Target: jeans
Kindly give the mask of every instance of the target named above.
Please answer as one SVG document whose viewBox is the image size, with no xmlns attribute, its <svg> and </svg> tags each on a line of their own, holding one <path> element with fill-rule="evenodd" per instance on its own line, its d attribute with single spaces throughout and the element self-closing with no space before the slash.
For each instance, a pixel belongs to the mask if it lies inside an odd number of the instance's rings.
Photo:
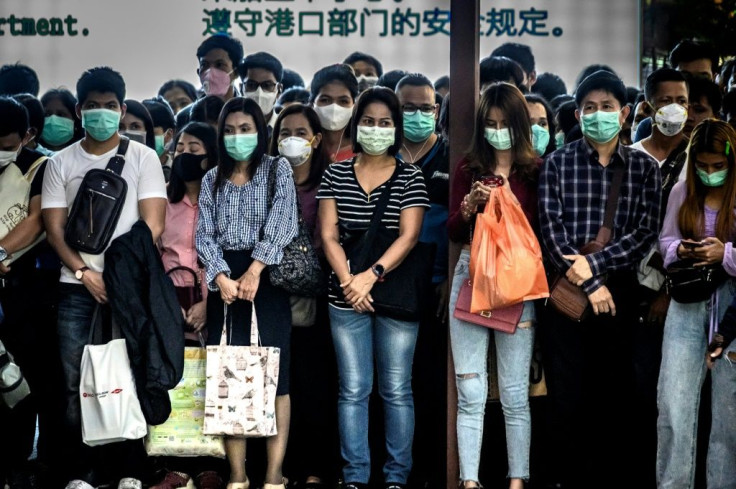
<svg viewBox="0 0 736 489">
<path fill-rule="evenodd" d="M 710 302 L 706 301 L 684 305 L 673 300 L 670 304 L 665 325 L 662 353 L 662 363 L 658 386 L 658 416 L 657 484 L 659 488 L 694 488 L 696 438 L 701 387 L 706 376 L 706 365 L 705 361 Z M 728 357 L 728 353 L 736 351 L 736 342 L 732 342 L 720 359 L 716 360 L 712 372 L 712 421 L 707 458 L 707 485 L 708 489 L 736 488 L 736 366 Z M 719 321 L 736 294 L 736 280 L 732 279 L 718 289 L 719 299 Z"/>
<path fill-rule="evenodd" d="M 449 300 L 450 316 L 450 335 L 458 394 L 457 434 L 461 481 L 477 481 L 483 435 L 484 417 L 488 386 L 487 361 L 491 329 L 456 319 L 453 314 L 462 283 L 468 276 L 470 253 L 464 249 L 456 266 Z M 531 417 L 528 395 L 530 370 L 535 332 L 533 327 L 517 328 L 514 334 L 493 331 L 498 365 L 498 377 L 500 396 L 505 422 L 509 471 L 508 478 L 529 479 L 529 458 L 531 438 Z M 520 323 L 535 321 L 534 304 L 530 301 L 525 303 Z"/>
<path fill-rule="evenodd" d="M 383 400 L 384 410 L 386 447 L 388 456 L 383 469 L 385 482 L 406 484 L 412 465 L 412 446 L 414 430 L 414 405 L 411 385 L 412 365 L 418 330 L 418 323 L 393 319 L 383 316 L 340 309 L 330 305 L 329 310 L 332 336 L 337 360 L 339 380 L 338 415 L 341 454 L 346 463 L 343 472 L 345 482 L 368 483 L 370 476 L 370 454 L 368 441 L 369 399 L 373 385 L 374 357 L 377 369 L 379 394 Z"/>
</svg>

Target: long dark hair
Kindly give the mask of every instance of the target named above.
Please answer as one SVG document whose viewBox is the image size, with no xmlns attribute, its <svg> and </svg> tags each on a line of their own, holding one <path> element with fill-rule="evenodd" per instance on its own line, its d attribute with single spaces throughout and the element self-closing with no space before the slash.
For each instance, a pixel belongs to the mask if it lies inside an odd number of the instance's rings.
<svg viewBox="0 0 736 489">
<path fill-rule="evenodd" d="M 513 85 L 505 82 L 491 84 L 481 96 L 475 118 L 475 124 L 470 147 L 466 153 L 466 157 L 469 163 L 468 167 L 471 172 L 481 175 L 494 171 L 496 167 L 496 160 L 495 149 L 485 139 L 485 120 L 491 108 L 495 107 L 501 110 L 505 116 L 512 136 L 512 149 L 513 156 L 512 171 L 529 180 L 533 180 L 538 170 L 536 162 L 537 155 L 534 151 L 531 139 L 531 127 L 530 118 L 526 101 L 521 91 Z"/>
<path fill-rule="evenodd" d="M 218 160 L 218 168 L 214 184 L 214 191 L 217 192 L 223 182 L 231 176 L 235 167 L 236 161 L 227 153 L 224 142 L 224 127 L 227 116 L 232 113 L 239 112 L 249 115 L 253 118 L 258 136 L 258 143 L 251 157 L 247 170 L 249 179 L 253 179 L 267 149 L 268 141 L 268 135 L 267 126 L 261 110 L 255 101 L 241 97 L 236 97 L 229 100 L 224 106 L 219 116 L 217 136 Z"/>
<path fill-rule="evenodd" d="M 155 138 L 153 120 L 147 108 L 141 103 L 132 99 L 126 99 L 125 102 L 126 107 L 126 112 L 140 119 L 144 122 L 146 133 L 146 140 L 145 144 L 150 148 L 155 150 Z"/>
<path fill-rule="evenodd" d="M 307 119 L 311 130 L 314 135 L 322 134 L 322 130 L 319 118 L 313 108 L 300 104 L 293 104 L 283 109 L 276 120 L 273 130 L 270 149 L 269 153 L 274 156 L 278 156 L 278 142 L 282 121 L 290 115 L 301 114 Z M 323 174 L 329 163 L 329 157 L 324 148 L 324 146 L 321 141 L 317 148 L 313 150 L 310 165 L 310 169 L 305 186 L 307 190 L 311 190 L 320 184 Z"/>
<path fill-rule="evenodd" d="M 205 150 L 207 159 L 207 170 L 214 168 L 217 164 L 217 135 L 215 129 L 209 124 L 198 122 L 190 122 L 183 129 L 176 134 L 173 143 L 175 149 L 182 134 L 187 134 L 197 138 L 201 141 Z M 186 192 L 186 184 L 177 172 L 172 171 L 167 188 L 167 194 L 170 202 L 175 203 L 180 202 L 183 198 Z"/>
</svg>

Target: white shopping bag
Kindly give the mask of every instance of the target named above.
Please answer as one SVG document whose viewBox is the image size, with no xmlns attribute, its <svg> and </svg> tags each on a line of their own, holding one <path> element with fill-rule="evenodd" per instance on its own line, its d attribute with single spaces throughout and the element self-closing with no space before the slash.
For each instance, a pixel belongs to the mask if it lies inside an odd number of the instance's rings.
<svg viewBox="0 0 736 489">
<path fill-rule="evenodd" d="M 90 446 L 106 444 L 131 439 L 140 439 L 147 434 L 147 425 L 137 397 L 134 380 L 126 348 L 125 339 L 114 339 L 104 345 L 85 345 L 81 363 L 80 400 L 81 405 L 82 435 L 84 443 Z"/>
</svg>

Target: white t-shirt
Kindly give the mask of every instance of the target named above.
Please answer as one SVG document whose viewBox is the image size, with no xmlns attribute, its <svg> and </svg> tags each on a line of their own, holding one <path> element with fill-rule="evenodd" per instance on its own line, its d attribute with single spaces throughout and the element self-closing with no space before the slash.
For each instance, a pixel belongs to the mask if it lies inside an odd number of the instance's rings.
<svg viewBox="0 0 736 489">
<path fill-rule="evenodd" d="M 85 174 L 91 169 L 104 169 L 117 151 L 117 147 L 102 155 L 93 155 L 82 149 L 81 142 L 77 142 L 58 152 L 48 160 L 43 184 L 42 199 L 42 208 L 71 208 Z M 155 151 L 135 141 L 130 141 L 126 154 L 122 174 L 127 183 L 127 194 L 118 223 L 111 240 L 129 231 L 134 223 L 140 219 L 138 201 L 151 198 L 167 198 L 166 189 L 161 163 Z M 82 259 L 91 270 L 102 272 L 104 268 L 104 253 L 95 255 L 79 252 Z M 61 273 L 61 282 L 78 284 L 73 272 L 64 266 Z"/>
<path fill-rule="evenodd" d="M 647 151 L 642 144 L 643 140 L 641 140 L 629 146 L 630 148 L 638 150 L 643 152 L 647 154 L 656 160 L 656 158 Z M 678 177 L 678 181 L 682 181 L 686 179 L 687 172 L 686 172 L 688 164 L 687 160 L 681 171 Z M 665 162 L 666 158 L 663 160 L 657 160 L 659 167 L 661 168 Z"/>
</svg>

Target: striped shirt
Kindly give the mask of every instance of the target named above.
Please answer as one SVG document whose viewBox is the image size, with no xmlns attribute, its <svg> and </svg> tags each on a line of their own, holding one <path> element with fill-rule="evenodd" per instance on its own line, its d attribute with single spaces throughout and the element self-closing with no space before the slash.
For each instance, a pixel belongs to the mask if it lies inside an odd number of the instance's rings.
<svg viewBox="0 0 736 489">
<path fill-rule="evenodd" d="M 604 219 L 606 203 L 612 181 L 614 167 L 620 165 L 625 167 L 618 203 L 614 216 L 611 239 L 601 252 L 586 255 L 594 277 L 582 284 L 587 295 L 604 285 L 604 275 L 609 271 L 634 269 L 656 241 L 660 223 L 661 178 L 657 162 L 647 154 L 619 144 L 608 165 L 604 167 L 599 162 L 597 153 L 584 138 L 551 153 L 545 160 L 539 178 L 539 206 L 542 243 L 547 256 L 558 271 L 565 271 L 571 264 L 561 256 L 577 254 L 583 245 L 595 239 Z"/>
<path fill-rule="evenodd" d="M 298 229 L 296 194 L 291 167 L 286 159 L 264 155 L 262 162 L 258 167 L 253 179 L 240 186 L 235 185 L 229 180 L 225 180 L 215 195 L 213 187 L 217 169 L 211 170 L 203 177 L 199 201 L 199 218 L 196 235 L 196 247 L 200 258 L 206 268 L 206 280 L 210 290 L 218 290 L 214 280 L 219 273 L 230 274 L 230 269 L 223 257 L 222 250 L 252 250 L 251 257 L 268 265 L 279 264 L 283 256 L 283 248 L 296 237 Z M 272 206 L 268 211 L 268 177 L 273 168 L 277 171 Z"/>
<path fill-rule="evenodd" d="M 364 191 L 357 180 L 354 168 L 355 158 L 335 163 L 328 167 L 323 176 L 317 199 L 334 199 L 337 205 L 338 219 L 341 241 L 348 232 L 353 233 L 367 230 L 370 225 L 377 203 L 388 182 L 383 183 L 369 194 Z M 400 211 L 413 207 L 429 208 L 429 201 L 421 169 L 415 166 L 404 163 L 397 159 L 400 171 L 391 187 L 391 194 L 385 211 L 380 221 L 383 228 L 399 231 Z M 335 280 L 331 280 L 329 295 L 330 303 L 338 307 L 351 309 L 344 301 L 340 300 L 332 286 Z"/>
</svg>

